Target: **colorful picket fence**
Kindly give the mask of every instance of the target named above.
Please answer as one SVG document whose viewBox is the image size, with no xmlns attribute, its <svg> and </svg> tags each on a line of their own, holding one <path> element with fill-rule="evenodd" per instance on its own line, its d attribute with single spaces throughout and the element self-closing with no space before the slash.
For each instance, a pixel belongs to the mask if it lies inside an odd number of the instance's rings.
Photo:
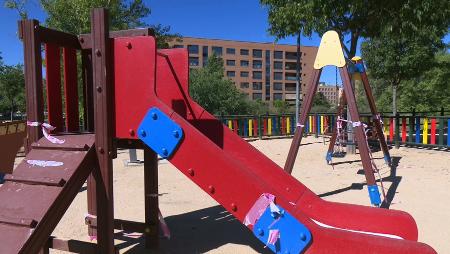
<svg viewBox="0 0 450 254">
<path fill-rule="evenodd" d="M 406 113 L 395 117 L 391 115 L 382 115 L 383 127 L 384 134 L 388 143 L 393 144 L 402 145 L 450 148 L 450 116 L 439 116 L 415 115 L 410 113 Z M 295 115 L 291 114 L 285 114 L 281 115 L 241 116 L 223 116 L 219 117 L 226 126 L 240 136 L 246 138 L 262 138 L 292 136 L 296 130 Z M 305 132 L 310 135 L 330 135 L 334 130 L 336 123 L 336 115 L 328 113 L 318 113 L 309 115 L 305 127 Z M 372 126 L 372 115 L 362 114 L 361 121 L 365 122 L 367 125 Z M 398 125 L 394 124 L 395 118 Z"/>
</svg>

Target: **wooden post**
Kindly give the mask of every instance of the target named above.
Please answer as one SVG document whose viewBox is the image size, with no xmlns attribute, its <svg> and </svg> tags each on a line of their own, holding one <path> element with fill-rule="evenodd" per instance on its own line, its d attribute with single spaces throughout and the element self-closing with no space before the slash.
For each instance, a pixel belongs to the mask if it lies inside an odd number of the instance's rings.
<svg viewBox="0 0 450 254">
<path fill-rule="evenodd" d="M 144 169 L 145 211 L 145 244 L 146 248 L 153 249 L 157 249 L 159 246 L 159 211 L 158 188 L 158 157 L 156 153 L 148 147 L 144 147 Z"/>
<path fill-rule="evenodd" d="M 399 113 L 397 112 L 395 116 L 395 129 L 394 140 L 396 149 L 399 149 L 400 143 L 399 144 L 400 136 L 399 134 L 400 130 L 399 126 L 400 124 L 399 117 Z"/>
<path fill-rule="evenodd" d="M 114 223 L 113 192 L 113 179 L 112 160 L 116 154 L 113 148 L 112 140 L 113 134 L 113 124 L 112 120 L 113 114 L 113 106 L 112 101 L 114 93 L 114 87 L 111 78 L 111 61 L 113 60 L 110 53 L 109 36 L 108 12 L 104 9 L 99 8 L 92 10 L 91 17 L 91 27 L 93 76 L 94 86 L 96 91 L 94 96 L 95 110 L 94 120 L 95 124 L 95 144 L 97 152 L 98 162 L 99 167 L 95 174 L 96 181 L 97 228 L 99 253 L 115 253 L 114 240 Z"/>
<path fill-rule="evenodd" d="M 39 22 L 36 20 L 21 20 L 19 23 L 19 38 L 23 40 L 24 46 L 24 58 L 25 66 L 24 70 L 25 76 L 26 107 L 27 115 L 27 121 L 42 123 L 44 120 L 42 78 L 42 68 L 41 45 L 40 39 L 37 30 L 39 27 Z M 25 150 L 27 154 L 30 150 L 31 143 L 38 141 L 43 135 L 39 127 L 28 127 L 27 130 L 28 137 L 25 143 Z"/>
</svg>

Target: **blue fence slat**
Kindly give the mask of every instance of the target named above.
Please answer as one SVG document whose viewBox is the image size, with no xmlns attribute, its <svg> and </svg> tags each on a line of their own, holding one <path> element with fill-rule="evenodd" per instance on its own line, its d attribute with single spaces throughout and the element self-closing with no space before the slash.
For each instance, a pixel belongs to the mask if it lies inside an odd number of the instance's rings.
<svg viewBox="0 0 450 254">
<path fill-rule="evenodd" d="M 448 119 L 447 128 L 447 146 L 450 147 L 450 118 Z"/>
<path fill-rule="evenodd" d="M 420 117 L 416 117 L 415 129 L 416 133 L 415 142 L 417 143 L 421 143 L 420 138 Z"/>
</svg>

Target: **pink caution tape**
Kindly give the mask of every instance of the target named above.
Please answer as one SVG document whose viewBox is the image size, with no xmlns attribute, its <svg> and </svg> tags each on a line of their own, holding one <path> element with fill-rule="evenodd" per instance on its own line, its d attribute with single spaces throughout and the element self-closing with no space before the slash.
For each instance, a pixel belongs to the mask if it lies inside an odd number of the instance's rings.
<svg viewBox="0 0 450 254">
<path fill-rule="evenodd" d="M 267 241 L 266 246 L 270 244 L 271 245 L 275 245 L 278 240 L 280 237 L 280 231 L 277 229 L 271 229 L 273 230 L 269 230 L 268 240 Z"/>
<path fill-rule="evenodd" d="M 244 225 L 248 226 L 249 225 L 254 225 L 256 222 L 262 215 L 269 205 L 275 201 L 275 196 L 271 194 L 267 193 L 263 193 L 256 201 L 252 207 L 249 211 L 244 219 Z"/>
<path fill-rule="evenodd" d="M 165 237 L 170 240 L 171 236 L 170 230 L 162 215 L 161 211 L 159 209 L 158 214 L 158 216 L 163 235 Z"/>
<path fill-rule="evenodd" d="M 27 121 L 27 125 L 32 127 L 36 127 L 40 125 L 42 125 L 42 130 L 44 137 L 52 143 L 57 144 L 62 144 L 66 141 L 64 140 L 62 140 L 50 135 L 50 132 L 54 130 L 55 128 L 55 127 L 51 125 L 46 123 L 32 122 Z"/>
<path fill-rule="evenodd" d="M 38 160 L 27 160 L 27 163 L 33 166 L 48 167 L 53 167 L 62 166 L 63 164 L 63 162 L 54 161 Z"/>
</svg>

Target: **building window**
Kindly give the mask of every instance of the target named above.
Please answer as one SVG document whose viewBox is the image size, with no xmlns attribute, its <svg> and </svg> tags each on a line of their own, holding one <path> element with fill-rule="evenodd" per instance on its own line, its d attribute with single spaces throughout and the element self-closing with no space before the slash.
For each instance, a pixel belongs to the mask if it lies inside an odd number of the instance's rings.
<svg viewBox="0 0 450 254">
<path fill-rule="evenodd" d="M 285 69 L 288 70 L 296 70 L 297 66 L 296 62 L 286 62 L 285 65 Z"/>
<path fill-rule="evenodd" d="M 252 52 L 253 57 L 258 58 L 262 58 L 262 50 L 257 49 L 253 49 Z"/>
<path fill-rule="evenodd" d="M 199 58 L 197 57 L 189 57 L 189 66 L 198 66 L 199 64 Z"/>
<path fill-rule="evenodd" d="M 252 85 L 253 89 L 254 90 L 262 90 L 262 82 L 253 82 L 253 87 Z"/>
<path fill-rule="evenodd" d="M 235 60 L 226 60 L 226 65 L 229 66 L 235 66 Z"/>
<path fill-rule="evenodd" d="M 255 100 L 262 100 L 262 93 L 253 93 L 252 95 L 252 99 Z"/>
<path fill-rule="evenodd" d="M 240 77 L 249 77 L 249 72 L 245 71 L 241 71 L 240 73 Z"/>
<path fill-rule="evenodd" d="M 227 77 L 235 77 L 235 71 L 227 71 L 226 75 L 227 73 Z"/>
<path fill-rule="evenodd" d="M 260 60 L 253 60 L 253 68 L 256 69 L 261 69 L 262 67 L 262 61 Z"/>
<path fill-rule="evenodd" d="M 226 48 L 226 53 L 231 55 L 235 55 L 235 49 L 233 48 Z"/>
<path fill-rule="evenodd" d="M 207 65 L 208 57 L 208 46 L 203 46 L 202 49 L 203 63 L 203 67 Z"/>
<path fill-rule="evenodd" d="M 279 61 L 275 61 L 274 64 L 274 69 L 278 70 L 282 70 L 283 68 L 283 63 Z"/>
<path fill-rule="evenodd" d="M 274 80 L 282 80 L 283 79 L 282 72 L 274 72 Z"/>
<path fill-rule="evenodd" d="M 199 46 L 197 45 L 188 45 L 188 50 L 189 54 L 198 54 L 199 52 Z"/>
<path fill-rule="evenodd" d="M 249 88 L 249 83 L 247 82 L 241 82 L 240 85 L 241 90 L 242 89 L 246 89 Z"/>
<path fill-rule="evenodd" d="M 294 73 L 285 73 L 285 79 L 290 81 L 294 81 L 298 80 L 296 78 L 296 74 Z"/>
<path fill-rule="evenodd" d="M 222 56 L 222 47 L 212 46 L 212 50 L 213 54 L 217 55 L 218 56 Z"/>
<path fill-rule="evenodd" d="M 286 83 L 285 86 L 285 91 L 296 91 L 296 83 Z"/>
<path fill-rule="evenodd" d="M 273 100 L 282 100 L 282 93 L 274 93 L 273 96 Z"/>
<path fill-rule="evenodd" d="M 185 46 L 176 44 L 172 46 L 174 47 L 172 48 L 185 48 L 183 47 Z"/>
<path fill-rule="evenodd" d="M 283 52 L 281 51 L 274 51 L 274 59 L 283 59 Z"/>
<path fill-rule="evenodd" d="M 249 55 L 249 50 L 247 49 L 240 49 L 240 55 Z"/>
<path fill-rule="evenodd" d="M 297 58 L 297 53 L 295 52 L 285 52 L 285 58 L 289 60 L 296 60 Z"/>
<path fill-rule="evenodd" d="M 244 67 L 248 67 L 249 65 L 249 61 L 245 60 L 241 60 L 240 63 L 241 66 Z"/>
<path fill-rule="evenodd" d="M 253 71 L 253 79 L 262 79 L 262 72 L 260 71 Z"/>
<path fill-rule="evenodd" d="M 273 90 L 276 90 L 281 91 L 283 86 L 284 85 L 280 82 L 274 82 L 273 85 Z"/>
</svg>

